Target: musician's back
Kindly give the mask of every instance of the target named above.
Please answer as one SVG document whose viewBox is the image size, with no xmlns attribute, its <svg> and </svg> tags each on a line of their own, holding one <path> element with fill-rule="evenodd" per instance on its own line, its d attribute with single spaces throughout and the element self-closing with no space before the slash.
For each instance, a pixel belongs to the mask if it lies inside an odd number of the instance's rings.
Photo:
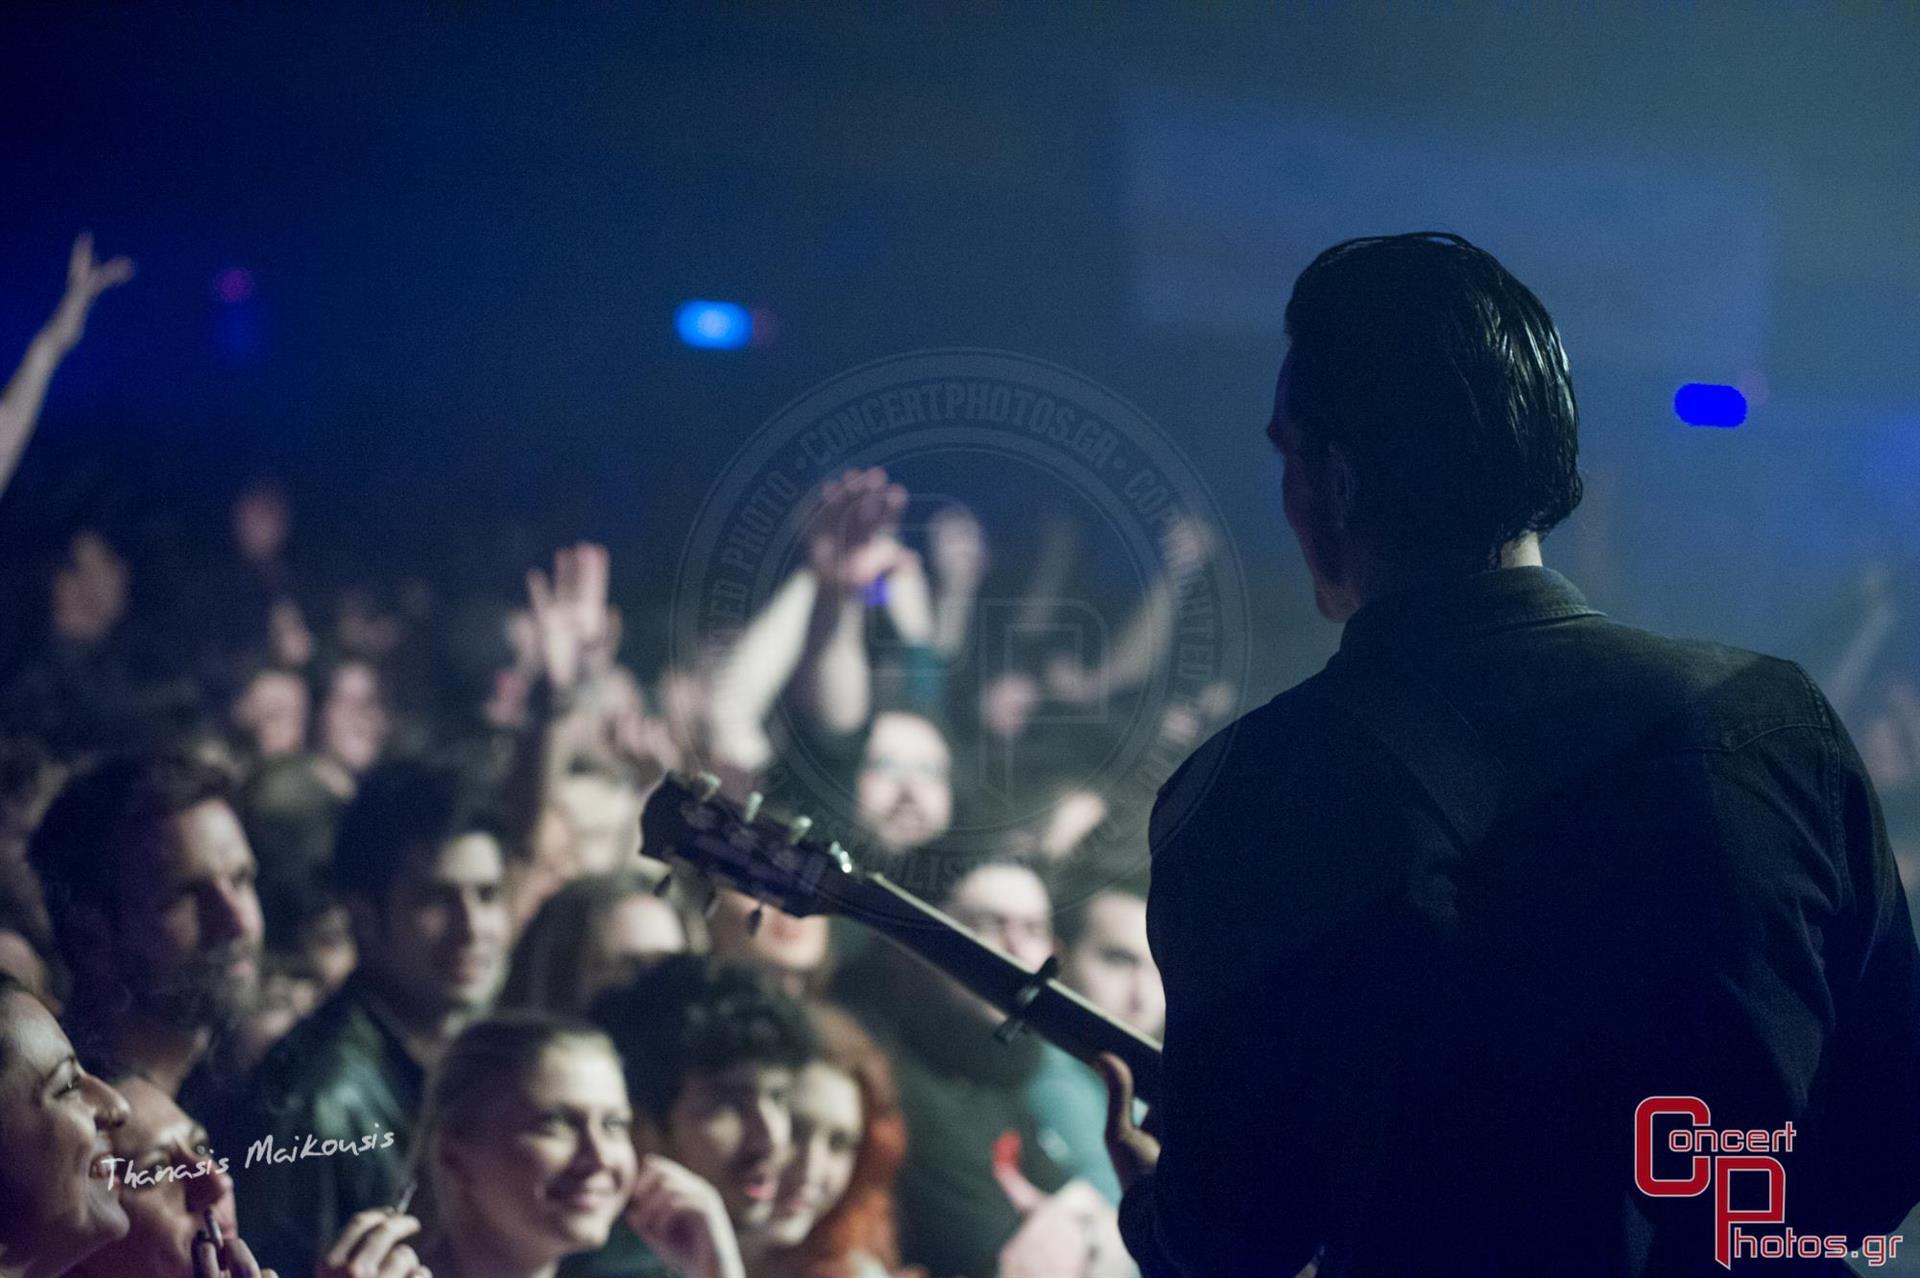
<svg viewBox="0 0 1920 1278">
<path fill-rule="evenodd" d="M 1145 1229 L 1191 1274 L 1291 1273 L 1318 1243 L 1331 1244 L 1323 1274 L 1665 1274 L 1714 1272 L 1713 1185 L 1697 1196 L 1650 1195 L 1635 1183 L 1635 1106 L 1650 1096 L 1699 1097 L 1714 1129 L 1792 1133 L 1790 1150 L 1770 1138 L 1785 1175 L 1785 1224 L 1750 1224 L 1747 1234 L 1860 1234 L 1891 1229 L 1920 1195 L 1920 955 L 1864 768 L 1822 694 L 1793 664 L 1716 645 L 1669 640 L 1608 621 L 1551 570 L 1518 566 L 1384 597 L 1352 616 L 1337 663 L 1409 674 L 1472 727 L 1442 748 L 1486 756 L 1440 773 L 1440 808 L 1471 809 L 1470 777 L 1497 776 L 1500 807 L 1489 831 L 1464 853 L 1398 751 L 1311 679 L 1214 738 L 1168 785 L 1156 814 L 1151 930 L 1168 989 L 1166 1152 L 1156 1176 L 1127 1203 L 1129 1238 L 1157 1266 Z M 1687 1178 L 1690 1157 L 1660 1149 L 1652 1174 Z M 1743 1208 L 1760 1177 L 1750 1173 L 1731 1201 Z M 1677 1120 L 1658 1119 L 1657 1145 Z"/>
</svg>

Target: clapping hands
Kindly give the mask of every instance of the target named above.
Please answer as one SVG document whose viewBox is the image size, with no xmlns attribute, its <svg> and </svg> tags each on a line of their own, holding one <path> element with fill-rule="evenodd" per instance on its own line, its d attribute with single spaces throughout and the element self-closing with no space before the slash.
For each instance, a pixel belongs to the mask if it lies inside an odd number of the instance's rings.
<svg viewBox="0 0 1920 1278">
<path fill-rule="evenodd" d="M 884 469 L 853 470 L 829 480 L 822 488 L 820 505 L 813 518 L 808 544 L 810 565 L 824 588 L 845 592 L 863 591 L 898 564 L 905 550 L 896 536 L 909 497 L 904 487 L 890 482 Z"/>
</svg>

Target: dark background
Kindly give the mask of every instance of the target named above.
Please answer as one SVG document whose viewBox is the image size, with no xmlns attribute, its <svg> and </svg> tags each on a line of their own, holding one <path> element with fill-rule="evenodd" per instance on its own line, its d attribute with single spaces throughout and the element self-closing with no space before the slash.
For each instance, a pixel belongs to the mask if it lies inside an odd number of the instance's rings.
<svg viewBox="0 0 1920 1278">
<path fill-rule="evenodd" d="M 1257 696 L 1307 672 L 1333 645 L 1269 498 L 1264 427 L 1290 280 L 1318 249 L 1346 235 L 1439 226 L 1480 241 L 1535 287 L 1565 329 L 1582 403 L 1591 498 L 1546 552 L 1622 618 L 1793 651 L 1845 597 L 1861 564 L 1916 557 L 1920 455 L 1920 9 L 1817 5 L 1588 6 L 1545 17 L 1517 7 L 1328 5 L 1054 14 L 785 12 L 737 7 L 368 5 L 10 8 L 1 22 L 0 357 L 11 360 L 54 304 L 74 231 L 139 260 L 137 281 L 104 299 L 60 377 L 0 524 L 18 565 L 85 519 L 103 524 L 133 557 L 217 537 L 232 487 L 255 472 L 285 475 L 296 495 L 300 553 L 336 579 L 422 570 L 463 587 L 511 590 L 524 566 L 566 536 L 606 539 L 630 610 L 659 606 L 697 498 L 752 430 L 805 388 L 866 360 L 929 346 L 986 345 L 1064 364 L 1132 399 L 1181 442 L 1217 491 L 1254 592 Z M 692 351 L 674 337 L 673 307 L 691 297 L 734 299 L 778 316 L 772 344 L 736 352 Z M 1754 411 L 1737 431 L 1690 429 L 1672 414 L 1673 390 L 1687 380 L 1742 384 Z M 980 507 L 1003 563 L 1019 558 L 1025 496 L 954 480 Z M 219 272 L 250 271 L 254 294 L 236 306 L 214 297 Z"/>
</svg>

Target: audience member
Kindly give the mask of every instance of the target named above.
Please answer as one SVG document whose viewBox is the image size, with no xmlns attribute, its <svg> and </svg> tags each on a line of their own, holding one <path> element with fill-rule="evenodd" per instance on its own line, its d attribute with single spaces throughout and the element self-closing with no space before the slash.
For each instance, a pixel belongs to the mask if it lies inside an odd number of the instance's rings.
<svg viewBox="0 0 1920 1278">
<path fill-rule="evenodd" d="M 637 1169 L 631 1110 L 620 1058 L 604 1033 L 582 1022 L 535 1013 L 515 1013 L 470 1024 L 447 1048 L 429 1084 L 417 1137 L 426 1229 L 418 1256 L 439 1278 L 550 1278 L 564 1256 L 600 1249 L 633 1193 Z M 381 1275 L 408 1273 L 403 1217 L 393 1216 L 373 1230 L 397 1242 L 377 1270 Z M 351 1272 L 376 1272 L 371 1255 Z"/>
<path fill-rule="evenodd" d="M 131 1225 L 127 1233 L 70 1271 L 74 1278 L 194 1278 L 193 1249 L 196 1235 L 204 1230 L 207 1212 L 219 1223 L 224 1237 L 239 1235 L 232 1180 L 222 1164 L 231 1160 L 231 1152 L 213 1150 L 206 1130 L 181 1109 L 165 1091 L 137 1073 L 109 1063 L 100 1066 L 97 1076 L 117 1089 L 127 1104 L 128 1118 L 110 1133 L 112 1160 L 110 1180 Z"/>
<path fill-rule="evenodd" d="M 48 810 L 30 845 L 30 861 L 40 877 L 58 946 L 73 985 L 64 1014 L 83 1050 L 123 1062 L 174 1096 L 227 1030 L 250 1010 L 259 986 L 263 928 L 252 850 L 231 804 L 231 788 L 222 773 L 184 756 L 163 754 L 115 757 L 73 778 Z"/>
<path fill-rule="evenodd" d="M 1060 979 L 1113 1019 L 1155 1039 L 1164 1026 L 1166 1000 L 1147 939 L 1145 883 L 1126 879 L 1110 881 L 1106 867 L 1082 861 L 1065 866 L 1057 886 L 1060 905 L 1054 917 Z M 1043 1046 L 1041 1063 L 1024 1090 L 1028 1105 L 1060 1143 L 1057 1154 L 1064 1168 L 1093 1185 L 1107 1201 L 1117 1207 L 1123 1190 L 1105 1146 L 1108 1095 L 1105 1083 L 1089 1066 L 1050 1043 Z"/>
<path fill-rule="evenodd" d="M 346 1142 L 360 1152 L 349 1155 L 252 1158 L 235 1169 L 241 1199 L 251 1213 L 261 1256 L 288 1273 L 307 1273 L 324 1245 L 359 1211 L 391 1203 L 401 1191 L 427 1072 L 465 1024 L 489 1005 L 502 978 L 509 928 L 503 887 L 504 861 L 489 793 L 459 768 L 400 759 L 370 771 L 339 821 L 333 875 L 350 911 L 359 963 L 338 992 L 274 1047 L 249 1083 L 247 1104 L 233 1135 L 220 1134 L 223 1148 L 248 1149 L 262 1141 L 298 1149 L 305 1140 Z"/>
<path fill-rule="evenodd" d="M 367 659 L 352 656 L 319 666 L 314 681 L 316 743 L 322 777 L 343 799 L 350 797 L 359 778 L 379 760 L 391 729 L 385 698 L 377 668 Z"/>
<path fill-rule="evenodd" d="M 109 1183 L 104 1159 L 110 1157 L 109 1135 L 128 1118 L 128 1104 L 118 1092 L 84 1070 L 54 1016 L 12 978 L 0 974 L 0 1148 L 10 1155 L 0 1159 L 0 1273 L 10 1278 L 57 1278 L 128 1232 L 128 1217 Z"/>
<path fill-rule="evenodd" d="M 80 232 L 71 250 L 66 289 L 52 316 L 33 338 L 17 370 L 0 393 L 0 493 L 5 491 L 37 422 L 54 371 L 82 336 L 91 309 L 101 294 L 132 279 L 135 269 L 131 260 L 123 256 L 101 262 L 94 256 L 91 232 Z"/>
<path fill-rule="evenodd" d="M 1074 1275 L 1089 1272 L 1089 1237 L 1101 1236 L 1108 1254 L 1119 1245 L 1111 1211 L 1087 1182 L 1074 1180 L 1054 1157 L 1062 1142 L 1047 1133 L 1021 1094 L 1041 1064 L 1042 1044 L 1026 1033 L 1002 1044 L 992 1032 L 1005 1016 L 952 979 L 890 946 L 875 946 L 839 973 L 834 990 L 882 1044 L 892 1060 L 913 1153 L 898 1184 L 902 1256 L 939 1274 L 995 1273 L 1009 1247 L 1020 1265 L 1031 1251 L 1053 1254 L 1063 1238 L 1078 1238 Z M 1054 952 L 1049 899 L 1041 877 L 1023 863 L 1003 857 L 951 863 L 951 885 L 933 900 L 946 913 L 1029 968 L 1036 969 Z"/>
<path fill-rule="evenodd" d="M 666 956 L 694 949 L 695 922 L 677 904 L 677 895 L 658 896 L 659 876 L 631 872 L 578 878 L 547 900 L 514 947 L 501 1003 L 504 1008 L 525 1008 L 569 1015 L 584 1015 L 602 992 L 628 983 L 646 966 Z"/>
<path fill-rule="evenodd" d="M 708 921 L 712 952 L 720 959 L 756 967 L 789 998 L 803 998 L 821 991 L 830 974 L 832 945 L 829 919 L 824 914 L 794 916 L 732 889 L 720 889 Z"/>
<path fill-rule="evenodd" d="M 310 696 L 307 684 L 299 674 L 278 667 L 261 666 L 246 677 L 232 703 L 228 716 L 247 757 L 265 762 L 296 755 L 306 748 L 310 711 Z"/>
<path fill-rule="evenodd" d="M 740 1278 L 751 1259 L 741 1247 L 765 1246 L 764 1230 L 774 1213 L 781 1175 L 791 1155 L 791 1095 L 796 1072 L 817 1052 L 801 1006 L 774 991 L 751 969 L 690 955 L 665 958 L 628 986 L 604 993 L 592 1012 L 620 1049 L 636 1114 L 635 1145 L 643 1159 L 629 1220 L 631 1233 L 617 1232 L 604 1252 L 564 1271 L 576 1275 L 625 1275 L 652 1257 L 691 1278 Z"/>
<path fill-rule="evenodd" d="M 793 1154 L 783 1174 L 772 1215 L 764 1230 L 769 1245 L 752 1278 L 887 1278 L 899 1261 L 892 1187 L 907 1154 L 905 1123 L 885 1055 L 848 1014 L 824 1004 L 810 1005 L 807 1013 L 821 1051 L 797 1073 L 790 1103 Z"/>
<path fill-rule="evenodd" d="M 913 498 L 882 469 L 831 475 L 802 507 L 789 571 L 736 635 L 675 648 L 663 573 L 626 598 L 645 663 L 627 668 L 605 546 L 568 544 L 511 600 L 458 593 L 526 558 L 430 577 L 424 561 L 381 576 L 293 542 L 294 506 L 279 480 L 249 478 L 213 528 L 179 539 L 112 492 L 63 508 L 16 558 L 0 644 L 0 1152 L 0 1276 L 192 1278 L 202 1211 L 221 1222 L 227 1278 L 257 1278 L 239 1221 L 289 1278 L 550 1278 L 874 1278 L 930 1270 L 938 1278 L 1118 1278 L 1132 1270 L 1115 1231 L 1105 1089 L 1081 1062 L 1027 1034 L 996 1042 L 1003 1013 L 846 919 L 797 918 L 723 887 L 704 918 L 640 847 L 640 811 L 664 769 L 714 770 L 736 798 L 759 789 L 1031 969 L 1056 954 L 1061 979 L 1114 1019 L 1157 1038 L 1167 1006 L 1146 933 L 1142 855 L 1102 778 L 1113 722 L 1158 732 L 1153 757 L 1178 758 L 1233 712 L 1233 684 L 1163 698 L 1184 596 L 1215 553 L 1211 529 L 1169 513 L 1139 601 L 1107 644 L 1072 649 L 1062 607 L 1079 592 L 1076 522 L 1042 515 L 1026 544 L 994 545 L 995 576 L 1021 576 L 983 610 L 988 535 L 965 507 Z M 1903 606 L 1884 568 L 1865 579 L 1867 614 L 1835 661 L 1832 697 L 1857 733 L 1907 883 L 1920 856 L 1920 696 Z M 67 293 L 0 396 L 0 490 L 14 471 L 53 374 L 100 294 L 132 275 L 126 259 L 98 262 L 85 235 L 73 247 Z M 67 1034 L 124 1097 L 71 1061 Z M 316 563 L 337 571 L 329 594 L 304 575 Z M 393 1209 L 418 1171 L 417 1214 Z M 815 1003 L 831 987 L 857 1018 Z M 535 545 L 525 528 L 490 543 Z"/>
</svg>

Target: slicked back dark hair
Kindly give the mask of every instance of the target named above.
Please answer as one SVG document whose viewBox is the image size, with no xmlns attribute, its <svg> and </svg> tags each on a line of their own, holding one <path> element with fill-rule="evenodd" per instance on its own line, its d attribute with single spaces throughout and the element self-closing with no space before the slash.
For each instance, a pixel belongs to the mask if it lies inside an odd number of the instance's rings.
<svg viewBox="0 0 1920 1278">
<path fill-rule="evenodd" d="M 424 850 L 435 850 L 455 838 L 476 833 L 502 837 L 502 824 L 486 777 L 454 760 L 403 758 L 379 763 L 364 776 L 336 826 L 331 881 L 343 896 L 356 897 L 382 905 L 410 857 Z"/>
<path fill-rule="evenodd" d="M 603 993 L 593 1004 L 589 1018 L 608 1032 L 623 1060 L 633 1104 L 663 1126 L 690 1073 L 719 1073 L 745 1062 L 796 1069 L 817 1057 L 818 1048 L 801 1005 L 770 987 L 755 969 L 698 955 L 673 955 L 659 961 L 629 984 Z"/>
<path fill-rule="evenodd" d="M 1488 253 L 1453 233 L 1424 233 L 1348 240 L 1321 253 L 1298 278 L 1285 313 L 1290 349 L 1289 408 L 1303 435 L 1305 460 L 1316 463 L 1336 441 L 1353 461 L 1357 480 L 1355 522 L 1388 558 L 1480 568 L 1496 566 L 1499 548 L 1526 532 L 1545 533 L 1572 513 L 1582 496 L 1577 459 L 1577 407 L 1566 355 L 1552 319 L 1537 297 Z"/>
<path fill-rule="evenodd" d="M 63 919 L 73 907 L 95 907 L 112 917 L 115 884 L 122 871 L 122 853 L 129 847 L 154 841 L 166 820 L 211 799 L 233 803 L 232 783 L 223 771 L 182 753 L 126 754 L 107 759 L 68 781 L 48 809 L 29 843 L 29 860 L 39 879 L 58 938 Z"/>
</svg>

